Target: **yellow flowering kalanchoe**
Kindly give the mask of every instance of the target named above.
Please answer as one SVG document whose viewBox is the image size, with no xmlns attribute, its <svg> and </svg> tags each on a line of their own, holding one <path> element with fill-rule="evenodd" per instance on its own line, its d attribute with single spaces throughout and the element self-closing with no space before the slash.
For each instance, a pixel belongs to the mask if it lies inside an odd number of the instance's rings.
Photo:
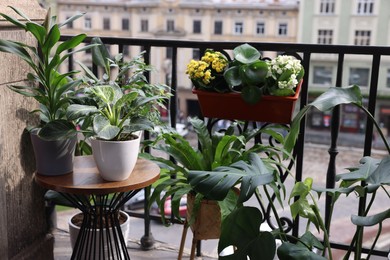
<svg viewBox="0 0 390 260">
<path fill-rule="evenodd" d="M 199 61 L 191 60 L 187 67 L 186 73 L 192 81 L 197 88 L 211 88 L 221 82 L 213 82 L 218 74 L 221 75 L 225 69 L 228 65 L 228 61 L 226 57 L 221 53 L 217 51 L 207 50 Z"/>
</svg>

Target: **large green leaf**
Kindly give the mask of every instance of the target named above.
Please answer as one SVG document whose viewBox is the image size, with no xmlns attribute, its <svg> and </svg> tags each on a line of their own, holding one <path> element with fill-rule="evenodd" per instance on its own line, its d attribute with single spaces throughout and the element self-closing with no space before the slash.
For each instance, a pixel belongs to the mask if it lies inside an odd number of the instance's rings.
<svg viewBox="0 0 390 260">
<path fill-rule="evenodd" d="M 139 118 L 131 118 L 130 122 L 128 125 L 124 125 L 124 131 L 129 133 L 133 133 L 133 132 L 146 130 L 149 131 L 153 130 L 154 125 L 151 121 L 146 118 L 142 118 L 138 117 Z"/>
<path fill-rule="evenodd" d="M 69 50 L 76 47 L 86 38 L 86 34 L 79 34 L 66 41 L 61 43 L 58 47 L 56 51 L 56 54 L 60 54 L 64 51 Z"/>
<path fill-rule="evenodd" d="M 68 121 L 64 120 L 54 120 L 56 121 L 51 121 L 47 123 L 43 126 L 39 132 L 39 136 L 44 139 L 49 140 L 53 140 L 64 139 L 75 136 L 77 133 L 75 125 Z"/>
<path fill-rule="evenodd" d="M 37 69 L 37 67 L 34 62 L 32 58 L 28 52 L 23 48 L 23 45 L 17 42 L 16 42 L 5 40 L 0 39 L 0 51 L 14 54 L 18 56 L 25 61 L 35 70 Z"/>
<path fill-rule="evenodd" d="M 202 154 L 194 149 L 187 140 L 178 134 L 169 134 L 167 133 L 162 135 L 166 145 L 156 145 L 156 149 L 164 152 L 173 157 L 177 162 L 181 164 L 186 168 L 190 170 L 205 170 L 207 166 L 205 162 Z"/>
<path fill-rule="evenodd" d="M 218 247 L 218 251 L 220 255 L 219 259 L 234 260 L 245 260 L 250 259 L 273 260 L 275 255 L 276 245 L 273 235 L 269 232 L 260 232 L 260 225 L 263 220 L 262 215 L 258 208 L 252 207 L 240 207 L 227 216 L 222 223 L 221 228 L 221 233 Z M 232 248 L 232 254 L 228 255 L 221 255 L 222 251 L 229 247 Z"/>
<path fill-rule="evenodd" d="M 70 17 L 63 22 L 58 25 L 60 27 L 62 27 L 68 24 L 73 22 L 75 20 L 83 16 L 84 15 L 86 14 L 84 13 L 80 13 L 76 14 Z"/>
<path fill-rule="evenodd" d="M 252 85 L 248 86 L 246 86 L 246 87 L 242 89 L 241 94 L 242 97 L 246 103 L 254 105 L 255 104 L 260 100 L 262 94 L 262 90 L 258 86 Z M 261 111 L 260 113 L 266 113 L 265 111 Z"/>
<path fill-rule="evenodd" d="M 257 154 L 250 154 L 249 159 L 249 163 L 242 161 L 236 162 L 229 166 L 222 166 L 217 168 L 212 171 L 189 171 L 188 181 L 195 191 L 200 193 L 210 199 L 219 200 L 223 200 L 226 196 L 230 189 L 240 182 L 241 184 L 240 189 L 240 193 L 238 202 L 242 203 L 250 198 L 253 194 L 257 186 L 267 184 L 272 182 L 274 178 L 273 173 L 268 170 Z"/>
<path fill-rule="evenodd" d="M 67 109 L 67 117 L 69 120 L 73 120 L 86 116 L 100 112 L 96 106 L 85 105 L 77 104 L 71 104 Z"/>
<path fill-rule="evenodd" d="M 224 73 L 224 77 L 226 81 L 229 86 L 238 86 L 242 84 L 242 81 L 240 77 L 240 71 L 238 66 L 234 66 L 227 69 Z"/>
<path fill-rule="evenodd" d="M 32 33 L 33 35 L 37 40 L 40 45 L 43 45 L 45 40 L 46 33 L 46 29 L 42 26 L 35 23 L 28 22 L 27 24 L 26 22 L 26 30 Z"/>
<path fill-rule="evenodd" d="M 46 37 L 44 44 L 42 46 L 42 51 L 46 57 L 50 57 L 50 52 L 53 46 L 59 41 L 60 37 L 60 32 L 57 24 L 55 24 L 50 30 Z"/>
<path fill-rule="evenodd" d="M 384 211 L 370 216 L 362 216 L 352 215 L 351 218 L 352 223 L 359 226 L 372 226 L 378 224 L 382 222 L 386 219 L 390 218 L 390 209 L 388 209 Z"/>
<path fill-rule="evenodd" d="M 98 38 L 96 37 L 91 40 L 92 44 L 98 44 L 98 46 L 94 46 L 96 47 L 92 48 L 92 52 L 93 62 L 104 69 L 106 74 L 109 75 L 110 75 L 110 70 L 109 63 L 108 59 L 110 59 L 110 55 L 106 47 L 103 43 L 100 38 Z"/>
<path fill-rule="evenodd" d="M 301 110 L 299 112 L 294 118 L 291 124 L 290 132 L 287 136 L 284 148 L 290 153 L 294 147 L 296 141 L 298 137 L 300 124 L 302 119 L 306 114 L 310 108 L 314 107 L 322 111 L 326 111 L 331 109 L 338 105 L 345 104 L 353 104 L 359 107 L 363 106 L 362 105 L 362 95 L 358 86 L 354 85 L 346 88 L 333 87 L 329 89 L 317 98 L 316 100 L 309 104 Z"/>
<path fill-rule="evenodd" d="M 255 48 L 252 46 L 248 44 L 243 44 L 237 47 L 233 50 L 234 58 L 235 59 L 240 62 L 245 64 L 249 64 L 254 62 L 258 60 L 261 56 L 260 52 Z"/>
<path fill-rule="evenodd" d="M 265 81 L 268 71 L 268 64 L 264 61 L 259 60 L 250 64 L 241 66 L 239 71 L 242 79 L 246 86 L 247 85 L 253 85 L 258 86 L 265 83 Z"/>
<path fill-rule="evenodd" d="M 320 255 L 315 254 L 314 252 L 305 247 L 304 247 L 298 243 L 299 244 L 293 244 L 289 242 L 285 242 L 278 248 L 277 252 L 278 258 L 281 260 L 301 260 L 305 259 L 306 260 L 326 260 L 328 259 Z"/>
<path fill-rule="evenodd" d="M 1 13 L 0 14 L 3 18 L 4 16 L 4 20 L 5 19 L 18 27 L 23 29 L 26 30 L 26 25 L 20 22 L 16 19 L 13 18 L 5 14 Z"/>
<path fill-rule="evenodd" d="M 214 158 L 212 142 L 211 138 L 204 121 L 197 118 L 192 118 L 191 117 L 190 122 L 193 127 L 193 128 L 197 135 L 200 146 L 206 165 L 211 165 L 214 160 Z"/>
<path fill-rule="evenodd" d="M 119 134 L 120 130 L 120 128 L 116 126 L 111 125 L 108 119 L 102 115 L 98 115 L 94 117 L 93 124 L 93 129 L 94 131 L 100 139 L 108 140 L 112 140 L 113 139 Z"/>
</svg>

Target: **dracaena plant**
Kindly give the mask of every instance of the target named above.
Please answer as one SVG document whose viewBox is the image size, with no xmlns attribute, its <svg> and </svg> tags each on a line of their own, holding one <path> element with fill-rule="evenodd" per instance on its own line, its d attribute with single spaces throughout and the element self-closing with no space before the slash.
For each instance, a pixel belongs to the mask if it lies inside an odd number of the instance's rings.
<svg viewBox="0 0 390 260">
<path fill-rule="evenodd" d="M 100 79 L 82 63 L 79 63 L 85 73 L 85 77 L 83 78 L 84 86 L 80 92 L 81 96 L 77 104 L 70 105 L 67 111 L 68 117 L 79 121 L 82 132 L 88 137 L 92 136 L 104 140 L 127 140 L 132 138 L 134 132 L 145 130 L 153 130 L 155 125 L 161 123 L 160 118 L 160 108 L 165 109 L 165 104 L 166 100 L 170 95 L 170 91 L 169 87 L 163 84 L 150 84 L 145 76 L 145 72 L 151 71 L 153 67 L 146 65 L 143 59 L 144 52 L 128 61 L 123 61 L 123 55 L 119 54 L 112 59 L 100 38 L 94 38 L 91 42 L 95 45 L 92 50 L 93 62 L 103 69 L 104 75 Z M 115 68 L 118 72 L 112 72 Z"/>
<path fill-rule="evenodd" d="M 56 23 L 56 16 L 51 16 L 50 8 L 47 14 L 43 24 L 39 24 L 31 19 L 20 10 L 10 7 L 13 11 L 21 17 L 23 21 L 0 12 L 2 17 L 16 26 L 24 30 L 34 37 L 37 43 L 36 45 L 29 45 L 25 43 L 2 39 L 0 39 L 0 51 L 16 55 L 29 65 L 31 71 L 25 76 L 29 83 L 26 85 L 12 85 L 8 87 L 12 90 L 27 97 L 31 97 L 39 102 L 39 108 L 33 112 L 39 113 L 41 121 L 39 135 L 43 138 L 52 140 L 75 135 L 76 131 L 74 123 L 66 117 L 66 110 L 69 105 L 74 89 L 80 84 L 81 80 L 73 80 L 72 77 L 79 71 L 72 71 L 64 73 L 60 73 L 59 68 L 68 58 L 71 54 L 93 47 L 89 46 L 74 50 L 85 38 L 86 34 L 79 34 L 61 43 L 59 41 L 61 35 L 60 28 L 73 21 L 83 15 L 80 13 L 73 16 L 61 23 Z"/>
<path fill-rule="evenodd" d="M 168 159 L 147 154 L 140 154 L 145 158 L 155 161 L 162 169 L 161 177 L 155 188 L 150 200 L 150 205 L 156 200 L 161 212 L 164 212 L 164 203 L 170 196 L 172 200 L 172 211 L 175 217 L 180 219 L 179 211 L 180 201 L 186 194 L 191 193 L 195 195 L 194 213 L 203 198 L 217 200 L 224 215 L 231 211 L 232 207 L 245 201 L 252 195 L 257 185 L 274 182 L 274 164 L 284 167 L 281 163 L 269 158 L 280 152 L 278 148 L 265 145 L 249 143 L 251 139 L 262 131 L 273 134 L 280 141 L 280 134 L 269 129 L 253 130 L 239 134 L 235 133 L 236 124 L 232 124 L 224 133 L 214 132 L 210 134 L 203 120 L 192 118 L 190 122 L 196 133 L 200 148 L 193 147 L 185 138 L 174 132 L 163 133 L 155 140 L 149 143 L 155 149 L 165 153 L 175 160 L 175 163 Z M 239 197 L 232 191 L 232 187 L 241 182 L 242 183 Z M 270 156 L 258 157 L 257 152 L 268 152 Z M 163 222 L 166 218 L 162 213 Z"/>
</svg>

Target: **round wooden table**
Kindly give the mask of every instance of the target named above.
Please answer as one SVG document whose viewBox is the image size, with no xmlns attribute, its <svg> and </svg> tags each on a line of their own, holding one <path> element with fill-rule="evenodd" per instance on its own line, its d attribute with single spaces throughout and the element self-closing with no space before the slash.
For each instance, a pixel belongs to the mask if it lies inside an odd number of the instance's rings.
<svg viewBox="0 0 390 260">
<path fill-rule="evenodd" d="M 57 191 L 83 213 L 83 219 L 76 243 L 75 243 L 71 259 L 130 259 L 119 223 L 119 211 L 122 206 L 141 189 L 150 185 L 159 178 L 160 169 L 155 163 L 142 159 L 138 159 L 135 167 L 129 178 L 123 181 L 117 182 L 111 182 L 103 180 L 100 176 L 92 156 L 76 156 L 74 162 L 74 166 L 73 173 L 59 176 L 44 176 L 39 174 L 35 174 L 35 181 L 40 185 L 45 188 Z"/>
</svg>

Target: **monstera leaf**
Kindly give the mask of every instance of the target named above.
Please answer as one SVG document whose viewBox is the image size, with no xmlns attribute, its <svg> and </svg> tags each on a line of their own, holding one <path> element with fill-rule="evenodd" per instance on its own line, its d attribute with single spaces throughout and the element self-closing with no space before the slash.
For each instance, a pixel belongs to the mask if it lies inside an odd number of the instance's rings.
<svg viewBox="0 0 390 260">
<path fill-rule="evenodd" d="M 249 199 L 254 192 L 257 186 L 267 184 L 273 182 L 274 178 L 273 174 L 265 165 L 258 155 L 252 152 L 249 156 L 249 163 L 242 161 L 234 163 L 230 166 L 222 166 L 217 168 L 213 171 L 189 171 L 188 179 L 190 184 L 196 192 L 199 192 L 209 199 L 219 200 L 223 200 L 226 196 L 230 189 L 240 182 L 241 182 L 240 193 L 238 202 L 243 202 Z"/>
<path fill-rule="evenodd" d="M 218 252 L 221 254 L 219 259 L 230 260 L 240 260 L 255 259 L 270 260 L 274 259 L 276 248 L 275 238 L 273 236 L 270 232 L 264 232 L 260 231 L 260 225 L 263 220 L 263 217 L 259 209 L 254 207 L 240 207 L 231 213 L 222 223 L 220 240 L 218 246 Z M 230 254 L 223 253 L 229 250 L 229 248 L 233 248 L 233 252 Z"/>
</svg>

